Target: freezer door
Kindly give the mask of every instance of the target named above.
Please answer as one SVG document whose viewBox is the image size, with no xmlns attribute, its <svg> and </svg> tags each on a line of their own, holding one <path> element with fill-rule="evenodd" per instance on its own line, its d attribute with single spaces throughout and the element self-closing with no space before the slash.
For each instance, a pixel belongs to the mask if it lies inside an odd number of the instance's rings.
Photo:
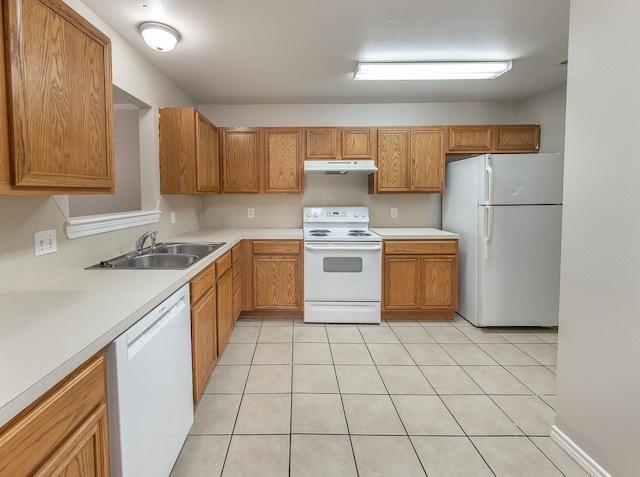
<svg viewBox="0 0 640 477">
<path fill-rule="evenodd" d="M 556 326 L 558 321 L 560 266 L 561 226 L 562 206 L 547 205 L 543 206 L 478 206 L 478 222 L 480 230 L 478 236 L 478 326 Z"/>
<path fill-rule="evenodd" d="M 537 204 L 562 204 L 563 187 L 563 154 L 492 154 L 482 156 L 478 175 L 479 187 L 478 203 L 486 205 Z"/>
</svg>

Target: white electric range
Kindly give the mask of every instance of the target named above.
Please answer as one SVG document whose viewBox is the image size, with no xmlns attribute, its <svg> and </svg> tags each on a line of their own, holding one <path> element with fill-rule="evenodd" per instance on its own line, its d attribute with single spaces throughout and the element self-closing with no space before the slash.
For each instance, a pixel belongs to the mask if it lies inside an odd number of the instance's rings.
<svg viewBox="0 0 640 477">
<path fill-rule="evenodd" d="M 381 280 L 382 266 L 382 238 L 377 234 L 369 230 L 369 213 L 367 207 L 304 207 L 303 213 L 304 255 L 304 321 L 320 323 L 380 323 Z"/>
</svg>

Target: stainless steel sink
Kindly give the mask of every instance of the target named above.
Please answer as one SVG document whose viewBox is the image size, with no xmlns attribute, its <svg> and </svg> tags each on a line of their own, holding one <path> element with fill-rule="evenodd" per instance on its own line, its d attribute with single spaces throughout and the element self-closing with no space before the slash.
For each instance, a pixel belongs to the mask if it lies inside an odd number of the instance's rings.
<svg viewBox="0 0 640 477">
<path fill-rule="evenodd" d="M 88 269 L 185 269 L 192 265 L 196 262 L 226 244 L 226 242 L 205 243 L 201 242 L 193 243 L 186 242 L 182 243 L 161 243 L 157 245 L 154 250 L 148 249 L 139 255 L 134 252 L 110 259 L 88 267 Z"/>
</svg>

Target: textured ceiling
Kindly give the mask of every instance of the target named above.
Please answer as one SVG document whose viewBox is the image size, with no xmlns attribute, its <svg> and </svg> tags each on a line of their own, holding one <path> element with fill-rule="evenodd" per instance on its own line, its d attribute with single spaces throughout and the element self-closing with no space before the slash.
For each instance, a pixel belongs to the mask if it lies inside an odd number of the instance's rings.
<svg viewBox="0 0 640 477">
<path fill-rule="evenodd" d="M 569 0 L 135 0 L 81 0 L 171 79 L 199 104 L 348 103 L 436 102 L 461 101 L 503 101 L 518 100 L 540 92 L 566 81 L 566 66 L 555 66 L 567 58 Z M 473 81 L 397 81 L 373 82 L 353 81 L 353 71 L 357 61 L 483 60 L 499 60 L 514 59 L 512 71 L 495 80 Z M 147 48 L 136 29 L 142 21 L 159 21 L 170 25 L 180 32 L 182 39 L 171 53 L 160 53 Z"/>
</svg>

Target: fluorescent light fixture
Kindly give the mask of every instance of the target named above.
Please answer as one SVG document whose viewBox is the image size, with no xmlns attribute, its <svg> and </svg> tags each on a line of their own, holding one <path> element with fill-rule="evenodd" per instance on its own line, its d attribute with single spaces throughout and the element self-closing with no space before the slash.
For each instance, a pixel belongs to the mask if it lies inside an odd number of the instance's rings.
<svg viewBox="0 0 640 477">
<path fill-rule="evenodd" d="M 167 52 L 172 50 L 180 39 L 179 33 L 174 29 L 165 24 L 154 22 L 146 22 L 139 25 L 138 29 L 146 44 L 151 48 L 157 51 L 163 52 Z"/>
<path fill-rule="evenodd" d="M 354 80 L 445 80 L 468 79 L 494 79 L 510 70 L 512 66 L 512 60 L 506 61 L 478 62 L 474 61 L 462 62 L 419 62 L 397 63 L 358 63 L 354 72 Z"/>
</svg>

